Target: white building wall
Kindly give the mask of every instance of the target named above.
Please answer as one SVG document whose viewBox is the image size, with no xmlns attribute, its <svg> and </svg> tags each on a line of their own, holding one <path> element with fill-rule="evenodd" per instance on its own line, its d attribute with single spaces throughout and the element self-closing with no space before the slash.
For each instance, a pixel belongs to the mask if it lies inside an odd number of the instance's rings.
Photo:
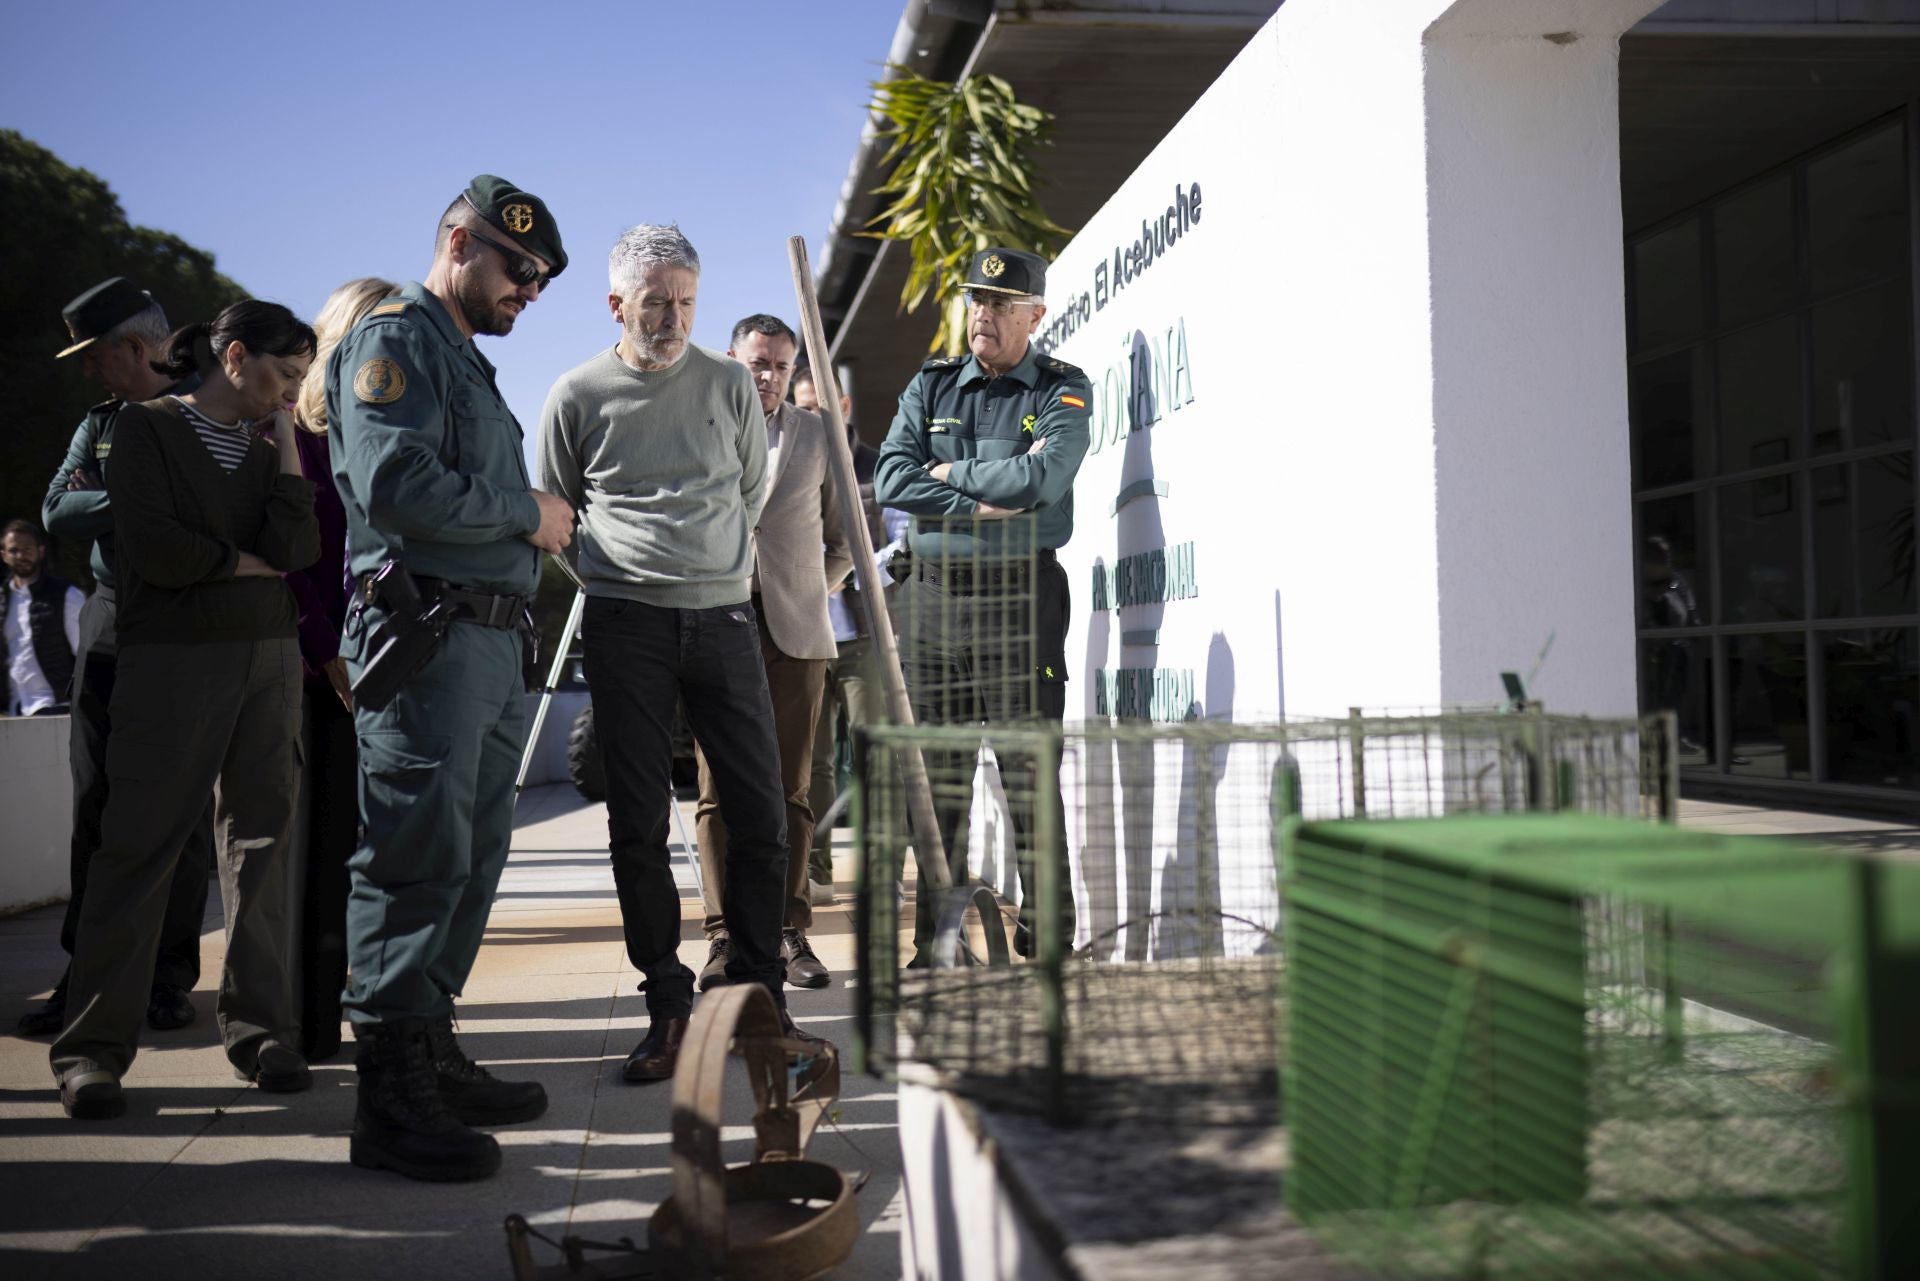
<svg viewBox="0 0 1920 1281">
<path fill-rule="evenodd" d="M 1426 38 L 1427 200 L 1438 525 L 1441 698 L 1449 703 L 1497 698 L 1503 669 L 1527 673 L 1550 640 L 1552 647 L 1529 691 L 1557 710 L 1623 716 L 1636 710 L 1633 656 L 1634 585 L 1619 174 L 1617 35 L 1652 7 L 1644 0 L 1544 3 L 1484 0 L 1459 6 L 1430 29 Z"/>
<path fill-rule="evenodd" d="M 1499 671 L 1527 671 L 1548 635 L 1556 638 L 1536 690 L 1559 710 L 1617 714 L 1633 709 L 1632 578 L 1617 148 L 1617 38 L 1654 0 L 1290 0 L 1061 255 L 1049 275 L 1050 323 L 1074 313 L 1054 352 L 1094 377 L 1096 440 L 1076 487 L 1076 535 L 1062 554 L 1076 597 L 1068 657 L 1079 691 L 1069 708 L 1090 717 L 1118 710 L 1114 676 L 1171 696 L 1131 710 L 1248 719 L 1500 698 Z M 1191 544 L 1196 593 L 1096 610 L 1095 566 Z M 1113 269 L 1175 191 L 1200 187 L 1204 214 L 1116 294 Z M 1149 424 L 1126 431 L 1136 345 L 1179 372 L 1151 378 Z M 1113 510 L 1116 497 L 1145 481 L 1162 490 Z"/>
</svg>

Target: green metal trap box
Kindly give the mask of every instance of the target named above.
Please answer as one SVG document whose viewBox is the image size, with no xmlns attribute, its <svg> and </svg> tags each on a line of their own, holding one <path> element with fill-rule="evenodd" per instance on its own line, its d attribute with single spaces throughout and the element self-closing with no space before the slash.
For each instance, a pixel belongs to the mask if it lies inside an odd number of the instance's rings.
<svg viewBox="0 0 1920 1281">
<path fill-rule="evenodd" d="M 1894 1277 L 1920 1274 L 1920 867 L 1603 817 L 1521 814 L 1296 824 L 1282 842 L 1289 1032 L 1282 1090 L 1292 1152 L 1285 1199 L 1331 1250 L 1372 1272 L 1423 1277 Z"/>
</svg>

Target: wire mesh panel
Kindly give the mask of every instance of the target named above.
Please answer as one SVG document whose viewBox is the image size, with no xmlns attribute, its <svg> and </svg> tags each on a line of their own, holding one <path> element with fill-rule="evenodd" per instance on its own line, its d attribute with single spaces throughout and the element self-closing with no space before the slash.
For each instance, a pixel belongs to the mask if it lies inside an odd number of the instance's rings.
<svg viewBox="0 0 1920 1281">
<path fill-rule="evenodd" d="M 1287 845 L 1289 1205 L 1337 1252 L 1370 1269 L 1404 1276 L 1895 1276 L 1917 1263 L 1909 1228 L 1916 1194 L 1911 1146 L 1890 1157 L 1885 1136 L 1913 1136 L 1915 1037 L 1906 997 L 1886 997 L 1888 976 L 1911 977 L 1920 948 L 1920 868 L 1886 869 L 1780 845 L 1594 818 L 1532 815 L 1303 825 Z"/>
<path fill-rule="evenodd" d="M 1662 758 L 1664 723 L 1492 714 L 1374 717 L 1264 725 L 1193 721 L 1182 724 L 872 727 L 856 737 L 856 831 L 862 858 L 857 913 L 861 959 L 860 1048 L 869 1071 L 927 1070 L 951 1088 L 1060 1119 L 1139 1116 L 1208 1123 L 1274 1122 L 1278 1112 L 1277 1067 L 1287 1024 L 1277 983 L 1285 952 L 1274 838 L 1291 813 L 1325 818 L 1377 812 L 1413 815 L 1561 807 L 1636 816 L 1655 814 L 1661 801 L 1647 761 Z M 902 882 L 914 842 L 907 793 L 917 760 L 925 767 L 961 891 L 941 906 L 969 945 L 952 948 L 953 965 L 940 964 L 934 945 L 941 910 L 903 911 Z M 990 966 L 984 931 L 1004 922 L 1032 959 Z M 1037 819 L 1057 803 L 1065 820 L 1056 828 Z M 930 905 L 927 876 L 919 876 L 913 898 Z"/>
</svg>

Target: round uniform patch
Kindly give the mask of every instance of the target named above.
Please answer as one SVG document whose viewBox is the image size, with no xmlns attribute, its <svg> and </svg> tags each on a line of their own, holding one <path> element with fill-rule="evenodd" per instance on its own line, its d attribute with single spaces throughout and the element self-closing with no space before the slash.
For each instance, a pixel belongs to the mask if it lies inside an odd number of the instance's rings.
<svg viewBox="0 0 1920 1281">
<path fill-rule="evenodd" d="M 525 234 L 533 229 L 534 217 L 531 206 L 522 203 L 508 204 L 501 212 L 502 219 L 508 230 L 516 234 Z"/>
<path fill-rule="evenodd" d="M 401 398 L 406 388 L 405 374 L 396 363 L 386 358 L 372 358 L 363 363 L 356 374 L 353 385 L 355 395 L 359 400 L 374 404 L 391 403 Z"/>
</svg>

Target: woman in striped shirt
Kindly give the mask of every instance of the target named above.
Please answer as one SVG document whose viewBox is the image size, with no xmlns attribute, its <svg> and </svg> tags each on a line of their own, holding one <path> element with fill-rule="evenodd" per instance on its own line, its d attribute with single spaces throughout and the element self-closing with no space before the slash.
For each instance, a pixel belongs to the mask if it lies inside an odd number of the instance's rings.
<svg viewBox="0 0 1920 1281">
<path fill-rule="evenodd" d="M 157 368 L 177 379 L 198 371 L 202 380 L 194 392 L 125 407 L 118 416 L 107 478 L 120 563 L 119 661 L 110 703 L 109 794 L 78 929 L 68 999 L 69 1022 L 50 1053 L 66 1111 L 76 1117 L 110 1117 L 125 1109 L 119 1082 L 135 1055 L 168 883 L 194 821 L 216 784 L 219 869 L 228 943 L 216 1011 L 226 1050 L 238 1076 L 267 1090 L 294 1091 L 310 1085 L 294 1007 L 286 857 L 293 802 L 302 674 L 293 597 L 280 575 L 312 564 L 319 552 L 312 486 L 302 474 L 290 406 L 315 352 L 315 332 L 278 304 L 249 300 L 229 306 L 212 321 L 177 331 Z"/>
</svg>

